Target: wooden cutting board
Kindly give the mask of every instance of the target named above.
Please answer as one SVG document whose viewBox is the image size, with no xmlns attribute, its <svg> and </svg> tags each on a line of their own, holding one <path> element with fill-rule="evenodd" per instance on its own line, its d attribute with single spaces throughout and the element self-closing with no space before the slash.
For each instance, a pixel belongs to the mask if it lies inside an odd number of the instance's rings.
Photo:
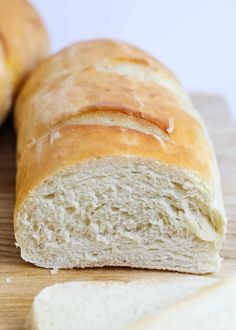
<svg viewBox="0 0 236 330">
<path fill-rule="evenodd" d="M 21 260 L 19 250 L 15 246 L 12 221 L 14 203 L 15 173 L 15 139 L 10 119 L 0 130 L 0 329 L 24 329 L 25 317 L 30 310 L 30 306 L 35 295 L 44 287 L 54 283 L 70 280 L 126 280 L 148 278 L 163 279 L 169 276 L 189 276 L 168 272 L 141 270 L 136 270 L 121 268 L 111 268 L 80 270 L 64 270 L 52 275 L 49 270 L 41 269 L 34 266 Z M 222 255 L 225 259 L 223 265 L 222 270 L 219 274 L 210 276 L 222 276 L 226 273 L 236 272 L 236 127 L 231 117 L 224 99 L 217 95 L 193 94 L 192 98 L 195 105 L 203 117 L 208 126 L 209 131 L 214 143 L 221 170 L 224 198 L 229 222 L 228 227 L 228 235 L 222 250 Z"/>
</svg>

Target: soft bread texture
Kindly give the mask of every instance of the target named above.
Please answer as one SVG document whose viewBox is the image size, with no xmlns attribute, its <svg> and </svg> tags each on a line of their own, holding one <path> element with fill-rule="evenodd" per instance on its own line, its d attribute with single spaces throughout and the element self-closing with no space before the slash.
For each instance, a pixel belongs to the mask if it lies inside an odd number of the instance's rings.
<svg viewBox="0 0 236 330">
<path fill-rule="evenodd" d="M 200 329 L 215 330 L 231 330 L 236 329 L 236 315 L 235 311 L 236 299 L 236 277 L 232 276 L 203 289 L 186 299 L 184 299 L 165 309 L 162 309 L 160 313 L 155 316 L 147 317 L 127 328 L 126 330 L 178 330 L 187 329 L 196 330 Z"/>
<path fill-rule="evenodd" d="M 26 0 L 0 0 L 0 123 L 3 121 L 12 103 L 13 98 L 16 92 L 26 75 L 32 70 L 41 59 L 45 57 L 48 51 L 48 40 L 47 33 L 42 22 L 34 8 Z"/>
<path fill-rule="evenodd" d="M 205 277 L 191 277 L 183 277 L 168 279 L 160 281 L 134 281 L 126 283 L 122 282 L 68 282 L 51 286 L 44 289 L 38 294 L 33 303 L 29 326 L 30 329 L 37 330 L 83 329 L 90 330 L 121 330 L 132 325 L 132 323 L 160 311 L 166 307 L 197 292 L 204 287 L 210 285 L 217 280 Z"/>
<path fill-rule="evenodd" d="M 180 84 L 166 68 L 147 54 L 127 44 L 109 40 L 95 40 L 76 44 L 45 60 L 35 71 L 25 85 L 17 101 L 15 113 L 18 141 L 17 197 L 15 211 L 15 233 L 23 259 L 44 267 L 60 268 L 106 266 L 126 266 L 173 270 L 196 273 L 216 272 L 220 266 L 219 252 L 226 225 L 218 169 L 212 146 L 203 123 Z"/>
</svg>

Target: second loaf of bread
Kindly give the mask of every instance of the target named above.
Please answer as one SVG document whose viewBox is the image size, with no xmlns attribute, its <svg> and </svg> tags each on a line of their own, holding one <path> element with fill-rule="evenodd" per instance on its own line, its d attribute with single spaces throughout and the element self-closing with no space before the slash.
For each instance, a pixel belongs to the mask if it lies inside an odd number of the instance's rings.
<svg viewBox="0 0 236 330">
<path fill-rule="evenodd" d="M 0 0 L 0 124 L 2 123 L 11 107 L 13 100 L 22 82 L 38 63 L 47 55 L 49 46 L 48 37 L 46 30 L 42 21 L 37 12 L 27 0 Z"/>
<path fill-rule="evenodd" d="M 15 213 L 15 235 L 24 259 L 42 267 L 62 268 L 104 266 L 127 266 L 201 273 L 216 271 L 220 266 L 219 252 L 224 234 L 226 221 L 223 208 L 219 174 L 213 149 L 203 123 L 180 84 L 171 72 L 157 61 L 142 51 L 130 45 L 110 40 L 96 40 L 76 44 L 51 57 L 42 63 L 24 86 L 16 105 L 15 118 L 18 140 L 17 151 L 18 155 L 17 194 Z"/>
</svg>

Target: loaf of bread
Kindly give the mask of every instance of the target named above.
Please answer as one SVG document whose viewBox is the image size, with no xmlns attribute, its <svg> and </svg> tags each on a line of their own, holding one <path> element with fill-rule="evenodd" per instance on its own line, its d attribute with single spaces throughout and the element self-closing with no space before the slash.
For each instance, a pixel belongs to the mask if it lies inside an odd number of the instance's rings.
<svg viewBox="0 0 236 330">
<path fill-rule="evenodd" d="M 154 313 L 158 313 L 172 304 L 177 303 L 202 289 L 216 282 L 216 279 L 200 276 L 195 276 L 181 277 L 176 278 L 174 277 L 159 281 L 134 281 L 126 283 L 122 282 L 68 282 L 51 286 L 43 289 L 35 298 L 30 316 L 27 320 L 28 328 L 35 330 L 63 330 L 67 329 L 74 330 L 80 329 L 93 330 L 123 330 L 140 320 L 137 326 L 143 326 L 141 320 L 146 318 Z"/>
<path fill-rule="evenodd" d="M 42 58 L 46 56 L 48 49 L 48 40 L 47 33 L 37 13 L 26 0 L 0 0 L 0 123 L 3 121 L 12 103 L 13 98 L 19 86 L 25 77 Z"/>
<path fill-rule="evenodd" d="M 141 320 L 139 320 L 132 325 L 127 327 L 126 330 L 178 330 L 187 329 L 196 330 L 200 329 L 213 330 L 231 330 L 236 329 L 236 315 L 235 311 L 236 299 L 236 276 L 231 276 L 200 290 L 193 295 L 179 301 L 165 309 L 162 310 L 154 316 L 149 316 Z"/>
<path fill-rule="evenodd" d="M 15 212 L 15 234 L 23 259 L 42 267 L 58 268 L 112 266 L 125 266 L 195 273 L 217 272 L 221 264 L 219 253 L 226 226 L 218 168 L 213 149 L 204 125 L 180 84 L 171 72 L 156 60 L 140 50 L 127 44 L 109 40 L 96 40 L 78 43 L 43 61 L 26 83 L 17 101 L 15 112 L 15 122 L 18 137 L 17 150 L 18 163 Z"/>
</svg>

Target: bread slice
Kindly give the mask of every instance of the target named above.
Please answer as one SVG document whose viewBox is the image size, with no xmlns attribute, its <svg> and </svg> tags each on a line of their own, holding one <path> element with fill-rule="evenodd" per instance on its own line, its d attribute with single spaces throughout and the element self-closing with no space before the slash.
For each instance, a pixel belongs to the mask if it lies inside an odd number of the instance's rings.
<svg viewBox="0 0 236 330">
<path fill-rule="evenodd" d="M 127 330 L 178 330 L 187 329 L 196 330 L 200 329 L 215 330 L 231 330 L 236 329 L 236 315 L 235 311 L 236 301 L 236 276 L 232 276 L 201 290 L 194 295 L 161 311 L 160 313 L 155 316 L 149 317 L 138 322 L 127 328 Z"/>
<path fill-rule="evenodd" d="M 36 330 L 62 330 L 66 329 L 75 330 L 79 329 L 94 330 L 121 330 L 138 320 L 150 314 L 158 312 L 169 305 L 192 294 L 197 292 L 201 288 L 216 282 L 218 280 L 208 277 L 181 276 L 177 278 L 171 277 L 164 280 L 152 281 L 112 282 L 68 282 L 51 286 L 44 289 L 38 294 L 33 303 L 31 317 L 31 329 Z"/>
<path fill-rule="evenodd" d="M 221 262 L 219 254 L 226 227 L 226 221 L 222 199 L 219 174 L 213 149 L 204 125 L 177 79 L 160 63 L 142 51 L 128 44 L 109 40 L 97 40 L 75 44 L 44 61 L 26 83 L 17 101 L 15 113 L 18 141 L 18 162 L 15 215 L 15 234 L 23 259 L 42 267 L 59 268 L 112 266 L 126 266 L 139 268 L 162 269 L 195 273 L 205 273 L 219 270 Z"/>
</svg>

